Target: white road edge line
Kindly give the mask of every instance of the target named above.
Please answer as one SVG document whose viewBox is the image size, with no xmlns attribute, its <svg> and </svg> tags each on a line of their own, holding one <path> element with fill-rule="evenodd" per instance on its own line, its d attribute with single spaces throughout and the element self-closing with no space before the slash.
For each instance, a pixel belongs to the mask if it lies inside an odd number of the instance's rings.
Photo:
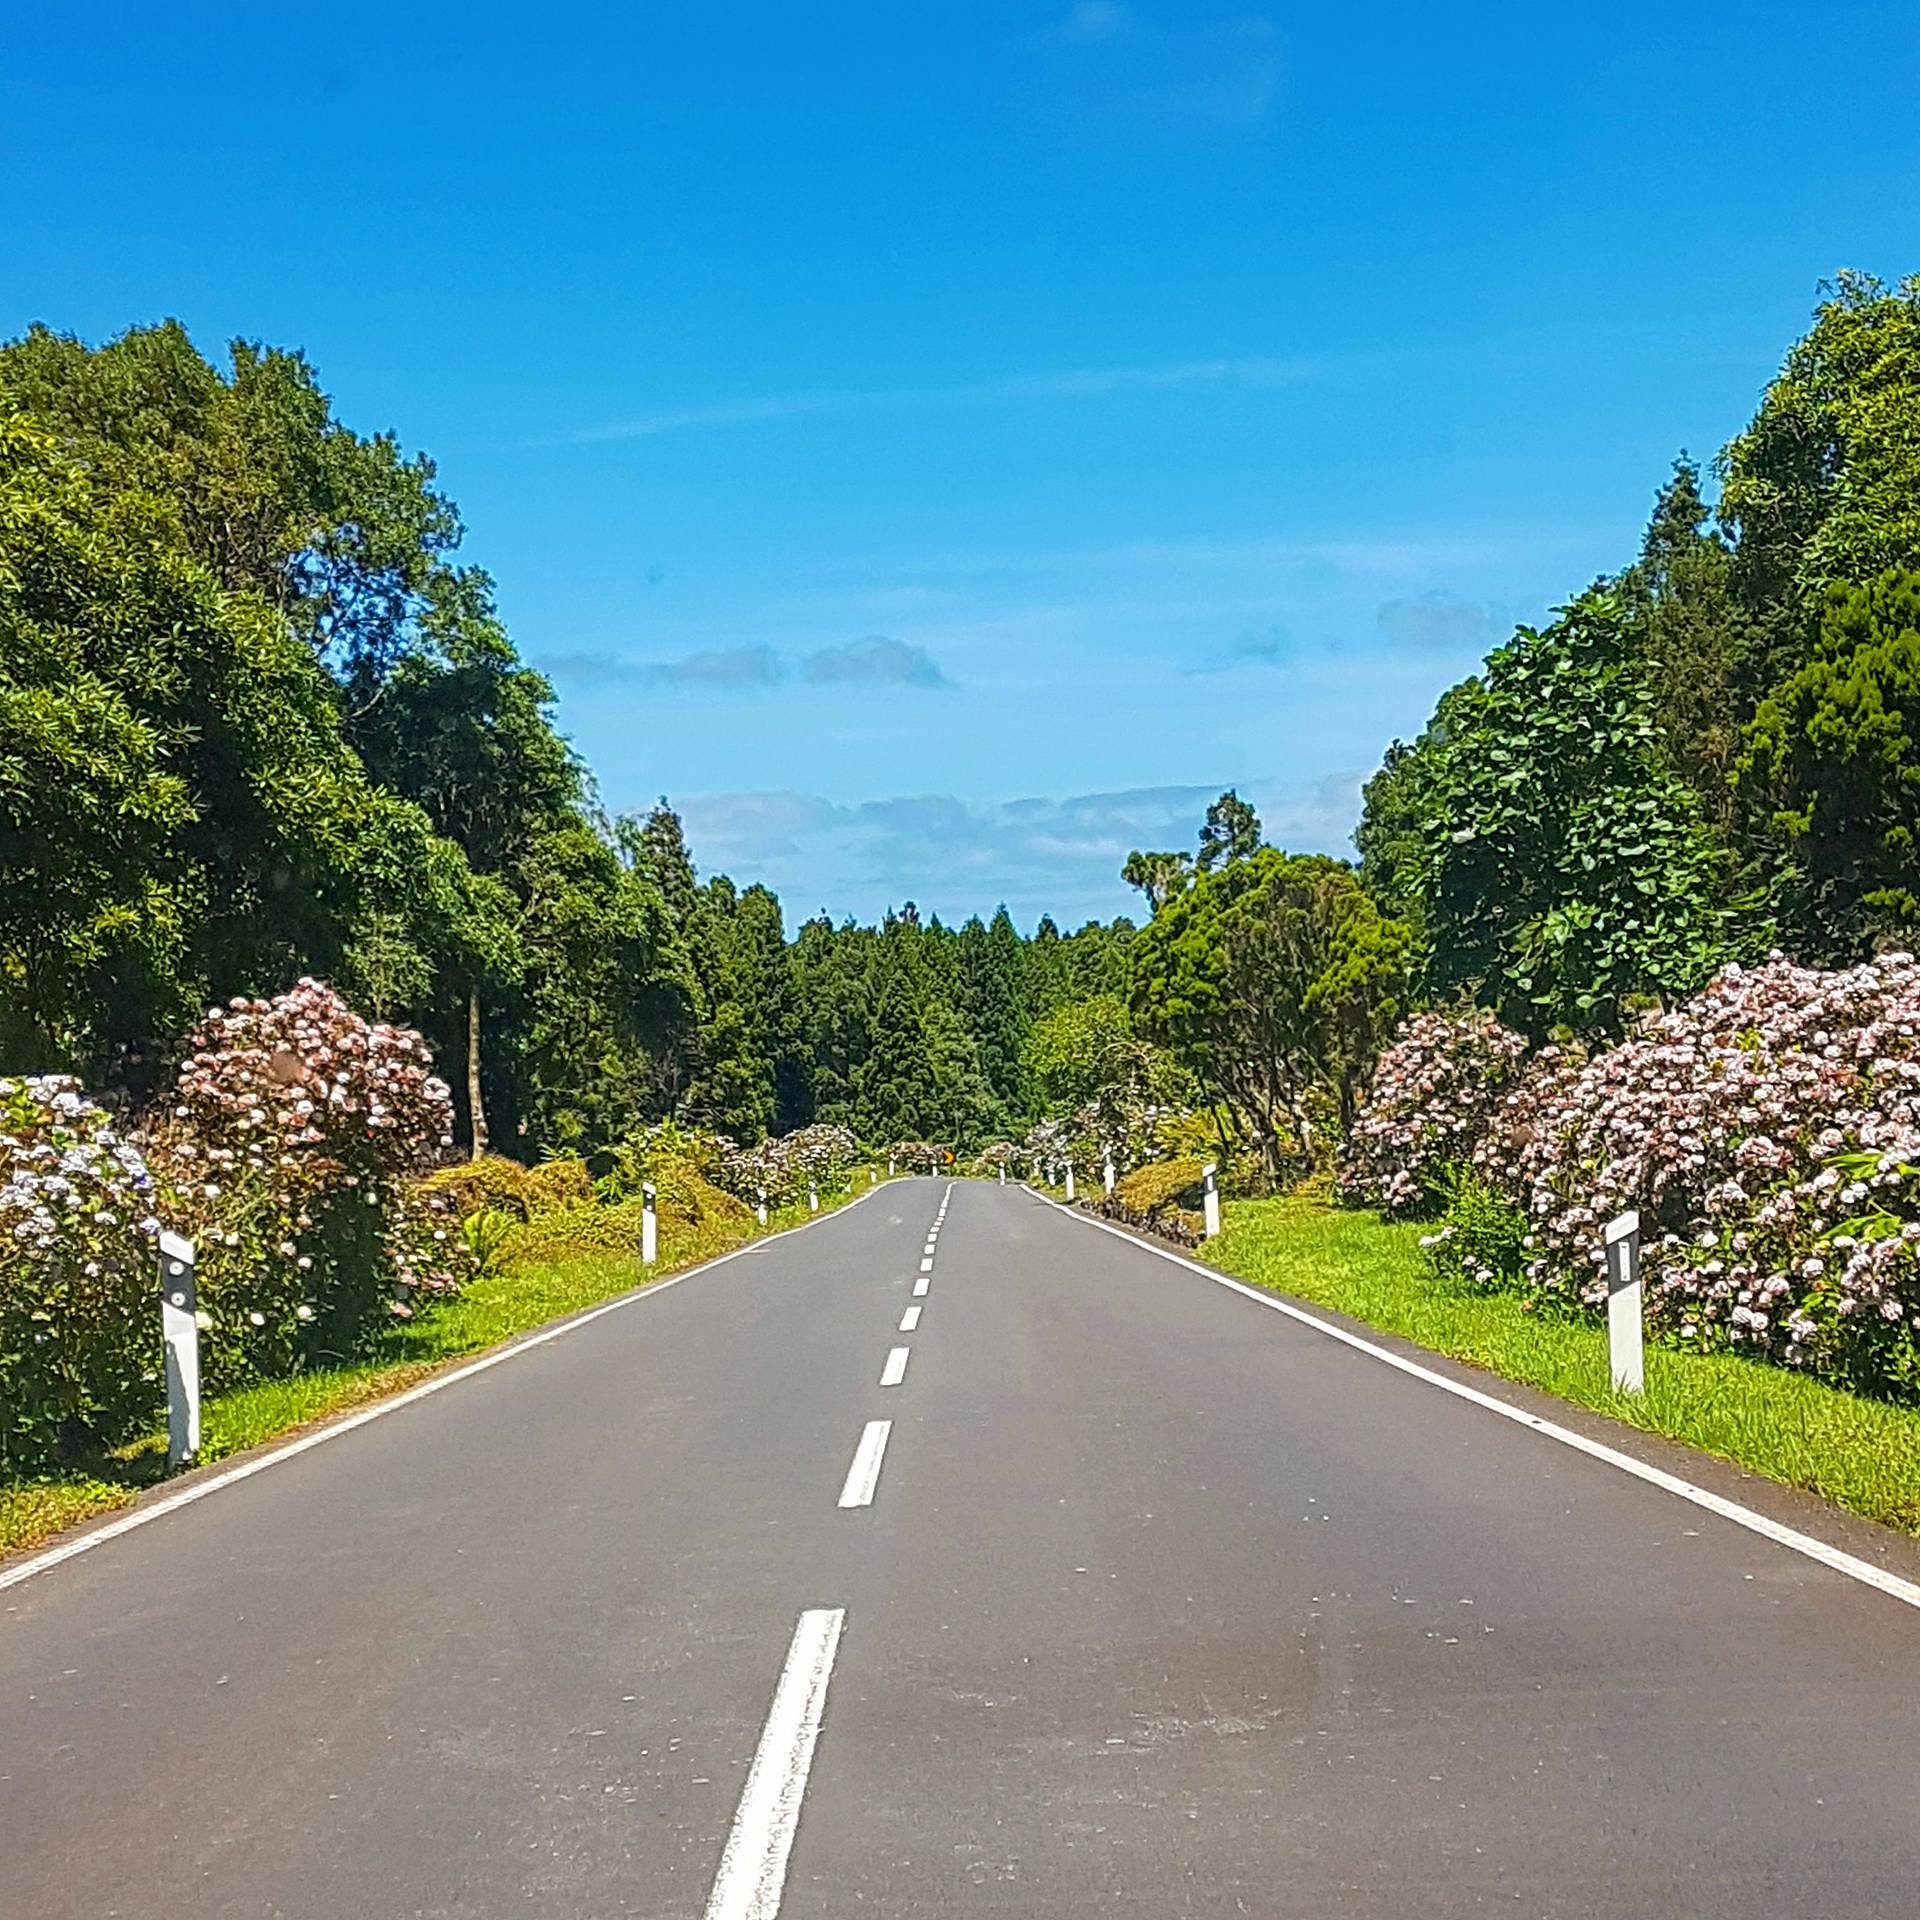
<svg viewBox="0 0 1920 1920">
<path fill-rule="evenodd" d="M 0 1592 L 50 1569 L 228 1487 L 574 1331 L 607 1314 L 652 1299 L 678 1285 L 740 1257 L 762 1251 L 774 1241 L 842 1216 L 881 1189 L 873 1188 L 842 1207 L 787 1228 L 661 1280 L 651 1282 L 555 1325 L 535 1332 L 245 1462 L 129 1512 L 115 1520 L 9 1567 L 0 1566 Z"/>
<path fill-rule="evenodd" d="M 1393 1368 L 1667 1492 L 1912 1607 L 1920 1608 L 1919 1584 L 1587 1436 L 1557 1424 L 1397 1354 L 1278 1297 L 1161 1247 L 1039 1193 L 1045 1204 L 1161 1258 L 1171 1261 Z"/>
<path fill-rule="evenodd" d="M 773 1920 L 779 1911 L 787 1867 L 822 1719 L 827 1690 L 845 1618 L 844 1609 L 812 1609 L 801 1614 L 705 1909 L 707 1920 Z"/>
<path fill-rule="evenodd" d="M 896 1386 L 902 1382 L 906 1372 L 910 1350 L 907 1346 L 895 1346 L 890 1349 L 878 1384 L 883 1388 Z"/>
<path fill-rule="evenodd" d="M 917 1330 L 923 1309 L 918 1305 L 911 1305 L 904 1312 L 899 1328 L 901 1333 L 911 1333 Z"/>
<path fill-rule="evenodd" d="M 923 1274 L 914 1281 L 912 1292 L 915 1298 L 923 1297 L 928 1293 L 930 1282 L 930 1275 Z"/>
<path fill-rule="evenodd" d="M 891 1430 L 891 1420 L 873 1420 L 865 1425 L 837 1505 L 843 1509 L 870 1505 L 874 1497 Z"/>
</svg>

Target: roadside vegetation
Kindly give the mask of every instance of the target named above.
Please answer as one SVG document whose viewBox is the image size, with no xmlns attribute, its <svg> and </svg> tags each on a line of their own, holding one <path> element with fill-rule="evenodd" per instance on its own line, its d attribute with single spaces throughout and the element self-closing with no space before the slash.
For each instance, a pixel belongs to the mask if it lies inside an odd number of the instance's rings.
<svg viewBox="0 0 1920 1920">
<path fill-rule="evenodd" d="M 1083 1202 L 1190 1243 L 1208 1164 L 1272 1273 L 1308 1274 L 1283 1243 L 1324 1253 L 1391 1325 L 1426 1305 L 1438 1343 L 1472 1337 L 1547 1378 L 1598 1337 L 1600 1229 L 1626 1207 L 1642 1214 L 1657 1375 L 1692 1386 L 1685 1436 L 1884 1516 L 1911 1514 L 1878 1460 L 1920 1391 L 1920 677 L 1920 286 L 1842 275 L 1714 467 L 1676 460 L 1636 555 L 1494 650 L 1366 784 L 1355 862 L 1274 847 L 1237 791 L 1208 807 L 1192 850 L 1131 853 L 1139 917 L 1020 933 L 1005 910 L 951 928 L 907 901 L 873 927 L 813 917 L 790 933 L 774 893 L 698 870 L 671 806 L 611 819 L 556 726 L 551 688 L 519 659 L 430 459 L 343 425 L 303 357 L 242 342 L 216 367 L 172 324 L 94 347 L 38 328 L 0 353 L 0 1488 L 37 1529 L 147 1461 L 160 1395 L 153 1239 L 168 1226 L 199 1247 L 211 1450 L 386 1386 L 631 1278 L 642 1182 L 657 1185 L 670 1260 L 729 1245 L 861 1163 L 1076 1179 Z M 1352 1214 L 1273 1201 L 1307 1190 Z"/>
</svg>

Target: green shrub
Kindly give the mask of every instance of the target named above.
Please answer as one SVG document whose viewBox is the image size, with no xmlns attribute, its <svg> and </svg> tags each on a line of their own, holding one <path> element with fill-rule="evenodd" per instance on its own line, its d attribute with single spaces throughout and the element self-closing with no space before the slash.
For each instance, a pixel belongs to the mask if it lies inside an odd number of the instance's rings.
<svg viewBox="0 0 1920 1920">
<path fill-rule="evenodd" d="M 608 1202 L 591 1199 L 542 1211 L 514 1227 L 499 1249 L 500 1258 L 547 1262 L 588 1255 L 638 1259 L 642 1245 L 643 1198 L 637 1196 Z M 662 1257 L 678 1262 L 719 1251 L 747 1237 L 755 1223 L 753 1213 L 743 1202 L 713 1185 L 691 1166 L 656 1159 L 651 1177 L 656 1187 L 657 1221 Z"/>
<path fill-rule="evenodd" d="M 1497 1190 L 1465 1169 L 1455 1169 L 1444 1179 L 1446 1206 L 1439 1228 L 1421 1239 L 1431 1274 L 1440 1285 L 1480 1292 L 1521 1290 L 1528 1258 L 1529 1223 L 1525 1214 Z"/>
<path fill-rule="evenodd" d="M 503 1156 L 491 1154 L 437 1170 L 421 1182 L 423 1191 L 448 1198 L 462 1218 L 487 1210 L 502 1211 L 522 1222 L 557 1207 L 585 1203 L 592 1198 L 592 1182 L 585 1162 L 578 1159 L 558 1159 L 529 1168 Z"/>
<path fill-rule="evenodd" d="M 641 1249 L 643 1201 L 638 1199 L 607 1205 L 593 1203 L 555 1208 L 515 1227 L 503 1243 L 503 1257 L 516 1261 L 550 1262 L 588 1255 L 638 1258 Z"/>
<path fill-rule="evenodd" d="M 1183 1201 L 1197 1205 L 1203 1193 L 1206 1161 L 1196 1157 L 1147 1164 L 1118 1178 L 1113 1198 L 1129 1213 L 1150 1219 Z"/>
<path fill-rule="evenodd" d="M 487 1207 L 466 1215 L 461 1219 L 459 1231 L 473 1262 L 476 1278 L 494 1272 L 501 1263 L 504 1251 L 519 1224 L 514 1215 L 502 1208 Z"/>
<path fill-rule="evenodd" d="M 560 1207 L 584 1203 L 592 1199 L 592 1179 L 586 1161 L 576 1158 L 562 1158 L 544 1162 L 523 1172 L 521 1191 L 528 1217 Z"/>
</svg>

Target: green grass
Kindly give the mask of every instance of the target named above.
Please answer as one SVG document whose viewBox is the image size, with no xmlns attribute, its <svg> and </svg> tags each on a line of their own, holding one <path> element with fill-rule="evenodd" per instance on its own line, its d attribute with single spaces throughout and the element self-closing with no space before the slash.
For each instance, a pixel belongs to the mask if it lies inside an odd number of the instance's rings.
<svg viewBox="0 0 1920 1920">
<path fill-rule="evenodd" d="M 256 1385 L 204 1401 L 199 1465 L 214 1461 L 404 1390 L 440 1368 L 762 1237 L 756 1223 L 744 1236 L 715 1230 L 682 1238 L 663 1232 L 661 1259 L 649 1275 L 634 1258 L 595 1253 L 505 1265 L 448 1300 L 388 1328 L 367 1356 L 353 1363 Z M 161 1427 L 83 1469 L 0 1485 L 0 1555 L 30 1547 L 79 1522 L 133 1501 L 140 1489 L 165 1477 L 165 1433 Z M 770 1212 L 767 1235 L 802 1224 L 811 1216 L 804 1204 Z M 868 1190 L 863 1176 L 847 1194 L 822 1194 L 822 1214 L 839 1209 Z"/>
<path fill-rule="evenodd" d="M 1337 1310 L 1426 1347 L 1637 1427 L 1676 1439 L 1909 1534 L 1920 1533 L 1920 1412 L 1894 1407 L 1770 1366 L 1729 1355 L 1690 1354 L 1650 1345 L 1645 1396 L 1617 1394 L 1610 1384 L 1605 1326 L 1537 1316 L 1512 1295 L 1484 1295 L 1442 1286 L 1429 1275 L 1417 1242 L 1423 1229 L 1298 1198 L 1229 1203 L 1220 1236 L 1201 1257 L 1235 1277 Z"/>
</svg>

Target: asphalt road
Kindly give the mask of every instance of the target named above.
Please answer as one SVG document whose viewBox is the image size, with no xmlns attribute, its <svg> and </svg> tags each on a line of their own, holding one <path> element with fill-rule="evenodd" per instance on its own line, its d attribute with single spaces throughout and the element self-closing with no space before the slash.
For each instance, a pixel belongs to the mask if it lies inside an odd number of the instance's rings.
<svg viewBox="0 0 1920 1920">
<path fill-rule="evenodd" d="M 0 1911 L 7 1919 L 666 1916 L 840 1920 L 853 1915 L 1912 1916 L 1920 1900 L 1920 1611 L 1006 1188 L 958 1186 L 930 1256 L 944 1185 L 918 1180 L 634 1303 L 0 1592 Z"/>
</svg>

